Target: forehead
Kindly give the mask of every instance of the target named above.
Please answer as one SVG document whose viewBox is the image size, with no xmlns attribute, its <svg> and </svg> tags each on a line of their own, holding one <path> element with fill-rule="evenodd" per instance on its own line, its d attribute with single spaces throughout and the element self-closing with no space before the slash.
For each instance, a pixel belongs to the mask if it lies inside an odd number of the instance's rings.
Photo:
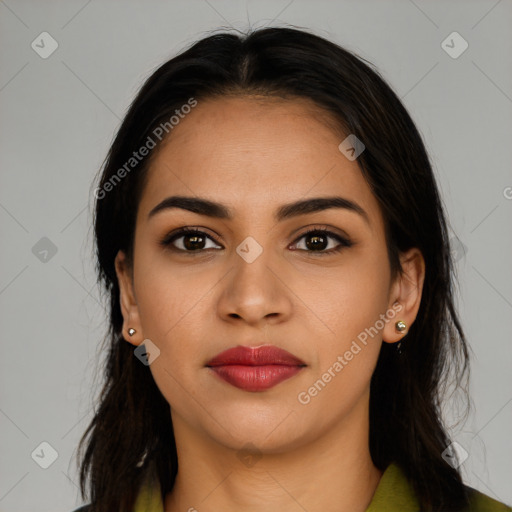
<svg viewBox="0 0 512 512">
<path fill-rule="evenodd" d="M 202 101 L 173 128 L 163 146 L 159 148 L 151 163 L 139 210 L 140 215 L 145 217 L 156 204 L 171 195 L 199 196 L 229 205 L 239 218 L 273 210 L 282 204 L 309 197 L 341 195 L 359 203 L 376 222 L 380 214 L 378 205 L 356 161 L 349 161 L 337 147 L 345 137 L 330 114 L 308 100 L 259 97 L 224 97 Z"/>
</svg>

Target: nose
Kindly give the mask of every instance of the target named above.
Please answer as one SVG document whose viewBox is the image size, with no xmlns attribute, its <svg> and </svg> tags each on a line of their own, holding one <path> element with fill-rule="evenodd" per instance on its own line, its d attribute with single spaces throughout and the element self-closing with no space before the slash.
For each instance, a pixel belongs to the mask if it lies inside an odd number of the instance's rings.
<svg viewBox="0 0 512 512">
<path fill-rule="evenodd" d="M 260 326 L 270 323 L 278 323 L 288 320 L 291 314 L 293 305 L 290 288 L 286 283 L 287 278 L 284 269 L 280 267 L 276 257 L 272 257 L 271 251 L 263 251 L 255 258 L 247 259 L 237 253 L 234 257 L 233 267 L 224 280 L 223 289 L 218 302 L 218 312 L 224 320 L 235 321 L 242 321 L 253 326 Z"/>
</svg>

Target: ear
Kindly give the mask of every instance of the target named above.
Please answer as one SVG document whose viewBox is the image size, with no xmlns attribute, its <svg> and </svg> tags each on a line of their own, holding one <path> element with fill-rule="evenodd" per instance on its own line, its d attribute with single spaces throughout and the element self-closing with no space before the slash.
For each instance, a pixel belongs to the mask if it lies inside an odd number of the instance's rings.
<svg viewBox="0 0 512 512">
<path fill-rule="evenodd" d="M 140 345 L 144 339 L 141 326 L 138 308 L 133 287 L 133 269 L 128 263 L 125 253 L 120 250 L 117 254 L 115 260 L 115 268 L 118 280 L 120 291 L 120 305 L 123 317 L 123 336 L 126 341 L 136 346 Z M 135 329 L 135 332 L 131 337 L 128 329 Z"/>
<path fill-rule="evenodd" d="M 387 343 L 394 343 L 399 341 L 407 334 L 409 329 L 415 320 L 421 301 L 423 287 L 425 275 L 425 264 L 423 256 L 420 250 L 416 248 L 412 248 L 400 255 L 400 262 L 403 270 L 403 274 L 399 274 L 391 286 L 390 291 L 390 301 L 388 305 L 388 310 L 395 310 L 395 315 L 391 321 L 386 323 L 383 332 L 383 341 Z M 400 332 L 396 328 L 396 322 L 403 321 L 406 326 L 405 330 Z"/>
</svg>

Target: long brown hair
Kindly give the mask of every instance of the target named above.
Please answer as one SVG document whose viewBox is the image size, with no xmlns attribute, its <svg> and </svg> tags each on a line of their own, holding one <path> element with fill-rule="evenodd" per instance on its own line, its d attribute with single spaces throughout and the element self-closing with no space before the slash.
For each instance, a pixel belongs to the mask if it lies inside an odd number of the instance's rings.
<svg viewBox="0 0 512 512">
<path fill-rule="evenodd" d="M 242 35 L 225 32 L 207 36 L 158 68 L 143 85 L 124 118 L 103 165 L 96 193 L 94 222 L 98 277 L 109 304 L 110 313 L 103 386 L 94 415 L 79 445 L 81 493 L 91 503 L 92 512 L 131 511 L 143 479 L 152 475 L 160 482 L 162 499 L 172 490 L 178 466 L 169 405 L 157 387 L 149 369 L 134 357 L 133 348 L 121 335 L 122 319 L 114 260 L 119 249 L 132 258 L 136 213 L 151 157 L 145 157 L 119 180 L 119 171 L 159 125 L 189 101 L 237 93 L 260 93 L 268 95 L 308 98 L 334 115 L 344 133 L 355 134 L 367 147 L 357 161 L 380 206 L 385 222 L 390 267 L 395 277 L 400 270 L 398 254 L 414 246 L 421 250 L 427 267 L 419 312 L 404 341 L 399 355 L 394 344 L 384 343 L 371 381 L 370 402 L 370 452 L 375 465 L 383 471 L 391 461 L 400 465 L 413 485 L 423 511 L 460 510 L 468 503 L 460 472 L 445 461 L 442 454 L 451 442 L 442 423 L 440 406 L 449 374 L 455 387 L 460 389 L 464 375 L 468 376 L 468 351 L 453 301 L 454 271 L 444 210 L 429 159 L 420 134 L 402 103 L 370 63 L 324 38 L 293 28 L 264 28 Z"/>
</svg>

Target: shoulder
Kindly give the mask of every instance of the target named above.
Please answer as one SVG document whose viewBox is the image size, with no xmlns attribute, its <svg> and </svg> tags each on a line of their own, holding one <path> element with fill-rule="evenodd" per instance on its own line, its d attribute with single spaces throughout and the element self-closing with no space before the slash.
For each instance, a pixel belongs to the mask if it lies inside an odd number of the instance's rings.
<svg viewBox="0 0 512 512">
<path fill-rule="evenodd" d="M 512 512 L 512 507 L 511 507 L 484 494 L 469 486 L 465 486 L 467 492 L 469 497 L 470 507 L 468 512 Z"/>
</svg>

